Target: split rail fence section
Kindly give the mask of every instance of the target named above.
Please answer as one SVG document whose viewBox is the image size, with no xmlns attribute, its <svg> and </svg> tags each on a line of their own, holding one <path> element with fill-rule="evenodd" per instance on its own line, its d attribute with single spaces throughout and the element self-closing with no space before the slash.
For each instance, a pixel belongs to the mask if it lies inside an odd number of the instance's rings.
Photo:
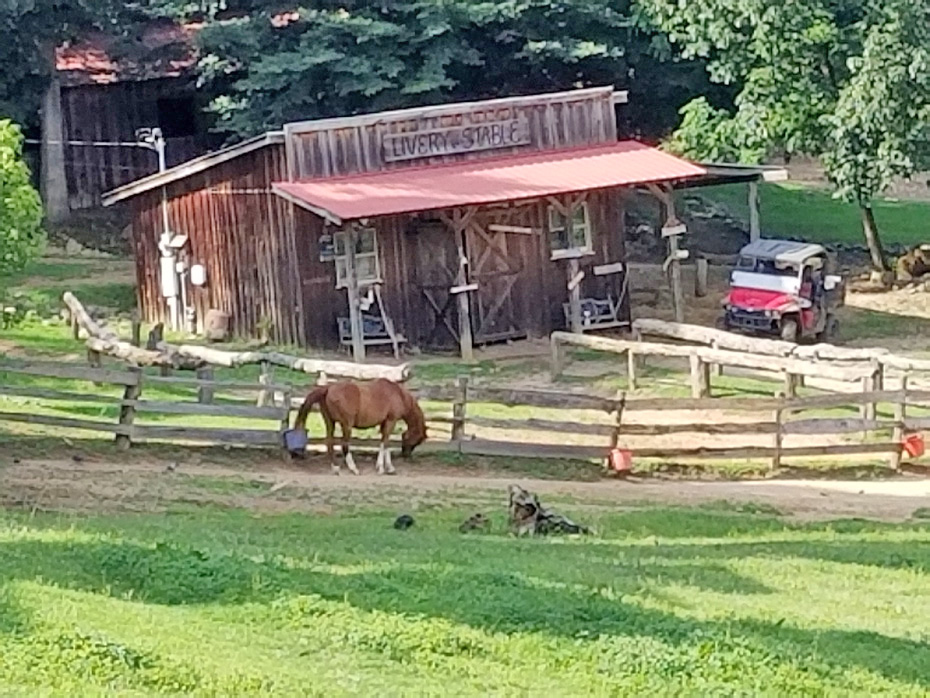
<svg viewBox="0 0 930 698">
<path fill-rule="evenodd" d="M 908 410 L 930 404 L 930 391 L 879 391 L 798 398 L 676 398 L 631 399 L 624 394 L 609 398 L 562 392 L 492 388 L 471 385 L 462 377 L 452 386 L 423 387 L 413 391 L 422 402 L 440 403 L 426 408 L 431 435 L 421 452 L 447 452 L 478 456 L 605 461 L 614 448 L 628 448 L 634 458 L 678 462 L 691 459 L 766 460 L 777 467 L 786 459 L 884 454 L 893 468 L 900 464 L 905 433 L 930 429 L 930 417 L 910 417 Z M 289 386 L 156 376 L 136 370 L 93 369 L 67 364 L 30 363 L 22 365 L 0 365 L 0 372 L 86 384 L 80 391 L 0 383 L 0 395 L 74 403 L 89 407 L 118 407 L 118 419 L 105 421 L 82 416 L 36 414 L 26 411 L 0 410 L 0 421 L 102 432 L 114 435 L 121 448 L 145 440 L 281 447 L 296 396 Z M 248 419 L 269 424 L 263 429 L 140 423 L 148 416 L 183 415 Z M 758 446 L 668 448 L 661 440 L 671 434 L 758 437 Z M 851 409 L 866 404 L 888 405 L 891 417 L 805 417 L 806 412 Z M 822 436 L 868 434 L 867 440 L 814 446 L 784 447 L 784 438 L 795 435 Z M 147 400 L 142 393 L 146 387 L 187 388 L 190 400 Z M 191 387 L 199 393 L 236 393 L 239 402 L 195 401 Z M 279 398 L 273 406 L 255 407 L 253 395 L 264 391 Z M 623 443 L 629 437 L 656 437 L 654 446 L 630 448 Z M 486 438 L 474 432 L 518 432 L 523 440 Z M 649 413 L 673 412 L 681 413 L 673 420 L 649 420 Z M 753 421 L 728 421 L 727 413 L 745 420 L 747 412 L 760 417 Z M 547 414 L 566 415 L 564 420 L 533 416 L 545 409 Z M 353 441 L 362 448 L 376 445 L 372 438 Z M 641 413 L 644 419 L 624 422 L 629 415 Z M 309 443 L 320 444 L 322 438 L 311 438 Z M 520 409 L 511 417 L 507 407 Z"/>
<path fill-rule="evenodd" d="M 286 386 L 205 380 L 201 378 L 166 377 L 146 374 L 137 369 L 88 368 L 71 364 L 29 363 L 21 365 L 0 365 L 0 373 L 64 380 L 81 384 L 79 391 L 0 383 L 0 395 L 78 404 L 77 413 L 91 412 L 93 408 L 118 407 L 118 417 L 115 422 L 87 417 L 36 414 L 26 411 L 0 411 L 0 421 L 48 426 L 58 428 L 101 432 L 115 435 L 117 445 L 127 449 L 133 442 L 149 440 L 208 442 L 236 445 L 276 446 L 282 444 L 282 432 L 288 428 L 292 389 Z M 206 426 L 180 426 L 137 423 L 137 417 L 149 416 L 156 420 L 168 415 L 226 418 L 243 418 L 273 424 L 265 428 L 229 428 Z M 257 406 L 243 401 L 221 404 L 217 402 L 217 392 L 279 392 L 285 397 L 281 406 Z M 143 388 L 156 386 L 166 388 L 197 388 L 197 401 L 149 400 L 143 398 Z M 110 394 L 115 389 L 121 396 Z"/>
</svg>

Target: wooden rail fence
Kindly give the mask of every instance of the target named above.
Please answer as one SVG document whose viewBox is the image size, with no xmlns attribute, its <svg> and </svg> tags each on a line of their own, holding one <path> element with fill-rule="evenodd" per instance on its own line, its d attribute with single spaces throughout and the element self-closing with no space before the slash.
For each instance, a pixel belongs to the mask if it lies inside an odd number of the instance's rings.
<svg viewBox="0 0 930 698">
<path fill-rule="evenodd" d="M 427 405 L 428 426 L 435 431 L 421 452 L 451 452 L 465 455 L 605 461 L 614 448 L 627 448 L 635 458 L 680 462 L 693 459 L 766 460 L 776 467 L 786 460 L 799 458 L 884 455 L 894 469 L 900 465 L 905 434 L 930 429 L 930 417 L 914 416 L 914 407 L 929 415 L 930 391 L 901 390 L 830 394 L 801 398 L 633 398 L 623 393 L 611 398 L 573 393 L 474 386 L 462 377 L 453 385 L 420 387 L 413 392 Z M 76 365 L 30 362 L 16 365 L 0 365 L 0 396 L 76 403 L 88 406 L 118 407 L 118 417 L 108 421 L 81 416 L 35 414 L 26 410 L 0 409 L 0 422 L 24 423 L 63 429 L 90 430 L 114 435 L 120 448 L 145 440 L 281 447 L 293 405 L 303 397 L 288 386 L 157 376 L 137 370 L 91 369 Z M 250 419 L 268 423 L 265 429 L 140 423 L 139 416 L 183 415 Z M 191 400 L 148 400 L 142 390 L 153 386 L 237 393 L 238 402 L 200 404 L 190 391 Z M 767 442 L 753 445 L 668 447 L 662 439 L 674 434 L 691 434 L 715 437 L 756 437 Z M 68 390 L 3 382 L 3 373 L 88 384 L 85 390 Z M 809 415 L 813 412 L 852 409 L 868 404 L 888 406 L 884 413 L 869 417 Z M 815 445 L 785 446 L 786 437 L 845 437 L 855 440 Z M 270 392 L 273 404 L 261 408 L 242 398 L 242 393 Z M 487 438 L 486 431 L 519 432 L 521 440 Z M 628 440 L 655 437 L 650 445 L 631 447 Z M 378 443 L 371 439 L 357 439 L 355 446 L 372 447 Z M 116 396 L 92 387 L 90 383 L 111 387 Z M 654 417 L 679 412 L 674 420 Z M 522 408 L 510 417 L 504 407 Z M 312 438 L 310 444 L 322 444 L 322 438 Z M 631 422 L 628 416 L 639 414 L 641 418 Z"/>
</svg>

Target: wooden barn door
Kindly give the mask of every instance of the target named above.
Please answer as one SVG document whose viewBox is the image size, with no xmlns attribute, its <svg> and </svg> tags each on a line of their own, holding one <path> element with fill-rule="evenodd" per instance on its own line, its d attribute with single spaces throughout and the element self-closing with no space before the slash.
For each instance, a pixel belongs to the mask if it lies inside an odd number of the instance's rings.
<svg viewBox="0 0 930 698">
<path fill-rule="evenodd" d="M 479 344 L 526 337 L 530 318 L 526 302 L 528 289 L 525 271 L 525 260 L 532 259 L 533 241 L 532 232 L 513 223 L 519 221 L 513 209 L 484 213 L 475 217 L 467 228 L 466 245 L 469 262 L 469 280 L 478 285 L 478 290 L 472 296 L 472 320 L 475 344 Z"/>
<path fill-rule="evenodd" d="M 422 311 L 416 323 L 417 344 L 425 348 L 448 348 L 457 347 L 459 342 L 457 299 L 449 290 L 456 285 L 459 262 L 459 255 L 453 234 L 444 224 L 437 222 L 416 225 L 411 232 L 414 239 L 417 305 Z"/>
</svg>

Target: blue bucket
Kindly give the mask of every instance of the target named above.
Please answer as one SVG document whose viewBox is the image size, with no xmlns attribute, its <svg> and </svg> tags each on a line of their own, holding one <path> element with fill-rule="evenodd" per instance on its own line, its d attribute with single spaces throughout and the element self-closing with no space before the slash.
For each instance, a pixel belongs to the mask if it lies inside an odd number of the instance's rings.
<svg viewBox="0 0 930 698">
<path fill-rule="evenodd" d="M 306 431 L 302 429 L 292 429 L 284 432 L 284 445 L 287 450 L 292 453 L 303 453 L 308 443 L 308 436 Z"/>
</svg>

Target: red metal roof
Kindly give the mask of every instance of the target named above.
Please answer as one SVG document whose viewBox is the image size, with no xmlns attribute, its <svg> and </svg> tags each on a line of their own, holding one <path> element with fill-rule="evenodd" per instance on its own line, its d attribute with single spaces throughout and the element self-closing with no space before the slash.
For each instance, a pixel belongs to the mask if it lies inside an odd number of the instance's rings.
<svg viewBox="0 0 930 698">
<path fill-rule="evenodd" d="M 297 204 L 339 220 L 349 220 L 455 207 L 527 199 L 592 190 L 690 178 L 707 174 L 704 168 L 635 141 L 625 141 L 605 145 L 541 152 L 428 167 L 419 167 L 333 178 L 274 183 L 274 191 Z"/>
</svg>

